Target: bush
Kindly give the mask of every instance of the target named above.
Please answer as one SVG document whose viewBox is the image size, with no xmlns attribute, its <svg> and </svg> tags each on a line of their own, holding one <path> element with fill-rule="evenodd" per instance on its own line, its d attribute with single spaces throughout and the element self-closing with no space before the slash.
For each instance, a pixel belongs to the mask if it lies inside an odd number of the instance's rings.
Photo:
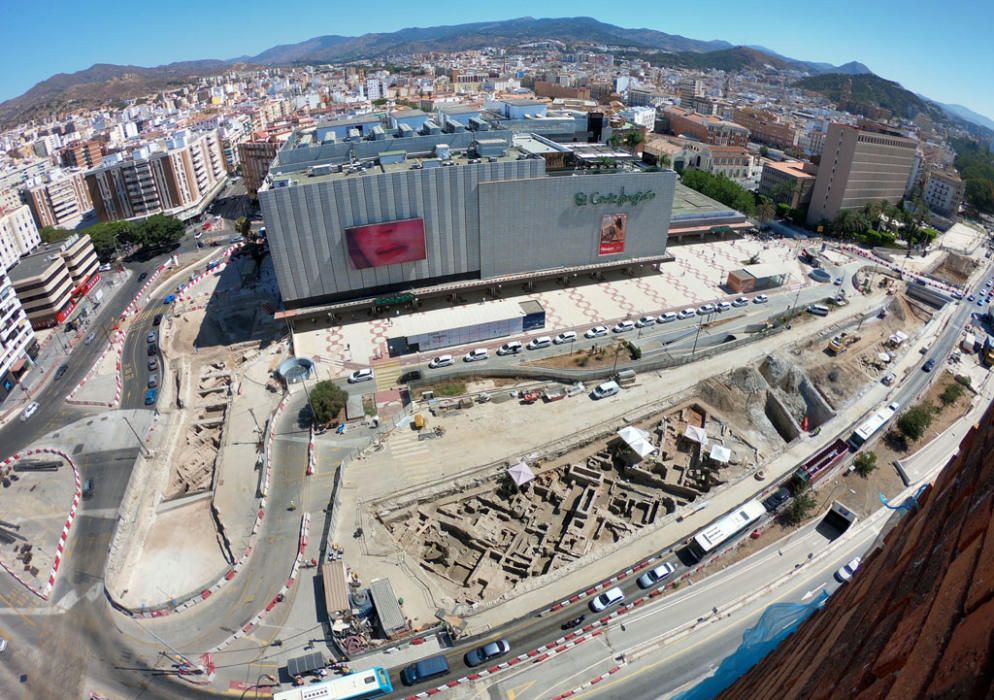
<svg viewBox="0 0 994 700">
<path fill-rule="evenodd" d="M 464 381 L 452 380 L 451 381 L 439 383 L 434 386 L 435 393 L 439 396 L 446 396 L 450 397 L 455 396 L 460 396 L 466 393 L 466 385 Z"/>
<path fill-rule="evenodd" d="M 807 487 L 801 487 L 787 506 L 778 516 L 782 524 L 789 526 L 800 524 L 811 515 L 817 504 L 813 495 Z"/>
<path fill-rule="evenodd" d="M 947 384 L 940 395 L 940 400 L 944 406 L 948 406 L 956 402 L 963 394 L 965 390 L 962 384 L 953 382 L 953 383 Z"/>
<path fill-rule="evenodd" d="M 321 425 L 328 425 L 336 418 L 345 406 L 349 395 L 337 385 L 330 381 L 325 380 L 317 383 L 310 391 L 310 403 L 315 421 Z"/>
<path fill-rule="evenodd" d="M 854 459 L 853 463 L 856 473 L 865 478 L 877 468 L 877 457 L 875 453 L 871 452 L 865 452 L 860 454 Z"/>
<path fill-rule="evenodd" d="M 933 418 L 933 407 L 926 403 L 921 403 L 907 410 L 899 419 L 897 423 L 897 427 L 901 434 L 908 440 L 913 442 L 923 436 L 931 423 Z"/>
</svg>

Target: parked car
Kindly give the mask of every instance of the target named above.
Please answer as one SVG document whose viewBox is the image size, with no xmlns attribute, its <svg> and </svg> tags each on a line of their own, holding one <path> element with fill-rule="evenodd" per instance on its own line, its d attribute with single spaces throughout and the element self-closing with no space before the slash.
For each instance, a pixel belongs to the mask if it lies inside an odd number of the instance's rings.
<svg viewBox="0 0 994 700">
<path fill-rule="evenodd" d="M 151 374 L 148 379 L 147 384 L 147 388 L 158 388 L 158 376 L 155 374 Z"/>
<path fill-rule="evenodd" d="M 734 300 L 731 304 L 734 307 L 740 307 L 745 306 L 749 304 L 749 298 L 741 296 Z"/>
<path fill-rule="evenodd" d="M 753 303 L 758 304 L 763 304 L 769 302 L 769 297 L 764 294 L 760 294 L 753 299 Z"/>
<path fill-rule="evenodd" d="M 96 332 L 92 330 L 86 337 L 84 341 L 84 344 L 88 345 L 92 343 L 96 338 Z"/>
<path fill-rule="evenodd" d="M 727 302 L 728 301 L 724 301 L 716 304 L 716 312 L 723 312 L 731 309 L 732 307 L 731 303 Z"/>
<path fill-rule="evenodd" d="M 88 499 L 92 497 L 94 492 L 95 487 L 95 483 L 93 478 L 88 478 L 82 483 L 81 495 L 83 499 Z"/>
<path fill-rule="evenodd" d="M 522 349 L 522 344 L 517 341 L 511 341 L 502 345 L 498 348 L 497 353 L 500 356 L 510 355 L 520 353 Z"/>
<path fill-rule="evenodd" d="M 642 328 L 654 325 L 657 319 L 653 316 L 642 316 L 637 322 L 636 320 L 635 326 L 638 328 Z"/>
<path fill-rule="evenodd" d="M 163 319 L 163 314 L 159 313 L 154 316 L 153 321 L 153 325 L 158 327 L 161 323 Z"/>
<path fill-rule="evenodd" d="M 527 349 L 530 350 L 540 349 L 548 347 L 552 345 L 552 338 L 548 336 L 541 336 L 533 339 L 527 344 Z"/>
<path fill-rule="evenodd" d="M 567 331 L 557 335 L 553 341 L 556 344 L 565 344 L 575 342 L 577 338 L 576 332 L 572 331 Z"/>
<path fill-rule="evenodd" d="M 500 639 L 472 650 L 465 655 L 464 659 L 467 666 L 474 667 L 500 657 L 506 654 L 510 651 L 510 647 L 509 642 L 505 639 Z"/>
<path fill-rule="evenodd" d="M 595 326 L 585 332 L 584 337 L 590 339 L 604 336 L 608 334 L 608 329 L 604 326 Z"/>
<path fill-rule="evenodd" d="M 62 364 L 57 370 L 54 376 L 54 379 L 57 380 L 61 378 L 68 370 L 68 364 Z"/>
<path fill-rule="evenodd" d="M 644 589 L 649 588 L 668 577 L 676 571 L 676 566 L 669 561 L 651 569 L 637 579 L 638 586 Z"/>
<path fill-rule="evenodd" d="M 589 604 L 590 609 L 594 612 L 600 612 L 623 601 L 625 596 L 620 587 L 613 587 L 594 598 Z"/>
<path fill-rule="evenodd" d="M 137 281 L 143 281 L 148 275 L 148 273 L 143 271 L 139 275 L 137 279 L 139 280 Z"/>
<path fill-rule="evenodd" d="M 157 354 L 158 349 L 156 343 L 152 343 L 147 346 L 147 352 L 148 356 L 153 356 Z"/>
<path fill-rule="evenodd" d="M 99 266 L 98 269 L 99 272 L 108 272 L 112 270 L 112 265 L 109 263 L 104 263 Z"/>
<path fill-rule="evenodd" d="M 144 395 L 144 405 L 148 406 L 152 405 L 156 402 L 158 390 L 154 388 L 147 390 Z"/>
<path fill-rule="evenodd" d="M 38 402 L 32 401 L 24 408 L 20 416 L 20 421 L 26 421 L 30 419 L 37 411 L 39 407 Z"/>
<path fill-rule="evenodd" d="M 668 323 L 677 320 L 678 316 L 677 312 L 666 312 L 658 316 L 657 323 Z"/>
<path fill-rule="evenodd" d="M 881 379 L 881 381 L 884 385 L 889 386 L 893 384 L 896 379 L 896 376 L 894 372 L 887 372 Z"/>
<path fill-rule="evenodd" d="M 861 563 L 861 557 L 857 556 L 839 569 L 835 574 L 835 577 L 841 584 L 849 581 L 858 569 Z"/>
<path fill-rule="evenodd" d="M 158 368 L 158 361 L 156 357 L 153 357 L 148 360 L 147 366 L 149 371 L 156 371 Z"/>
<path fill-rule="evenodd" d="M 472 362 L 486 360 L 489 356 L 489 351 L 485 348 L 478 348 L 472 350 L 463 357 L 463 362 Z"/>
<path fill-rule="evenodd" d="M 157 339 L 157 335 L 155 331 L 151 331 L 147 333 L 146 340 L 147 343 L 155 343 Z"/>
<path fill-rule="evenodd" d="M 2 638 L 0 638 L 0 653 L 4 652 L 7 647 L 8 643 L 6 639 Z"/>
<path fill-rule="evenodd" d="M 716 308 L 714 304 L 704 304 L 697 309 L 696 312 L 697 315 L 705 315 L 710 314 L 715 312 Z"/>
<path fill-rule="evenodd" d="M 451 366 L 455 363 L 452 355 L 443 355 L 433 358 L 428 364 L 429 369 L 434 369 Z"/>
<path fill-rule="evenodd" d="M 635 328 L 635 324 L 633 321 L 625 320 L 626 321 L 621 321 L 613 327 L 612 332 L 617 333 L 622 333 L 630 331 Z"/>
<path fill-rule="evenodd" d="M 365 368 L 356 370 L 351 373 L 348 378 L 348 383 L 357 383 L 372 380 L 374 377 L 374 373 L 372 368 Z"/>
<path fill-rule="evenodd" d="M 976 296 L 973 294 L 971 294 L 967 296 L 967 301 L 969 302 L 973 302 L 976 300 Z"/>
<path fill-rule="evenodd" d="M 609 381 L 598 385 L 591 393 L 592 398 L 597 399 L 601 399 L 616 395 L 620 391 L 620 387 L 617 382 Z"/>
<path fill-rule="evenodd" d="M 773 513 L 790 499 L 790 491 L 785 487 L 780 487 L 765 499 L 763 499 L 762 504 L 768 512 Z"/>
<path fill-rule="evenodd" d="M 678 318 L 682 320 L 695 317 L 697 313 L 697 309 L 689 308 L 683 310 L 678 313 Z"/>
<path fill-rule="evenodd" d="M 936 360 L 934 358 L 926 361 L 923 366 L 923 371 L 927 372 L 931 372 L 935 368 L 936 364 Z"/>
</svg>

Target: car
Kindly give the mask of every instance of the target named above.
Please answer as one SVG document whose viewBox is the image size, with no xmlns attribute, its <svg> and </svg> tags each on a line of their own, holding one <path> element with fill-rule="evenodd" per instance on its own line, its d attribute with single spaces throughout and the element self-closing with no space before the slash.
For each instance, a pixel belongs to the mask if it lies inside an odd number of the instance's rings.
<svg viewBox="0 0 994 700">
<path fill-rule="evenodd" d="M 697 315 L 705 315 L 713 313 L 717 310 L 714 304 L 704 304 L 697 309 L 696 312 Z"/>
<path fill-rule="evenodd" d="M 527 344 L 527 350 L 533 350 L 540 349 L 548 347 L 552 345 L 552 338 L 548 336 L 541 336 L 533 339 Z"/>
<path fill-rule="evenodd" d="M 731 304 L 734 307 L 740 307 L 745 306 L 749 304 L 749 298 L 741 296 L 734 300 Z"/>
<path fill-rule="evenodd" d="M 500 356 L 510 355 L 520 353 L 522 349 L 522 344 L 517 341 L 511 341 L 502 345 L 498 348 L 497 353 Z"/>
<path fill-rule="evenodd" d="M 661 324 L 664 323 L 668 323 L 677 320 L 678 316 L 676 312 L 666 312 L 657 317 L 657 323 Z"/>
<path fill-rule="evenodd" d="M 158 346 L 154 343 L 147 345 L 147 355 L 152 356 L 156 355 L 158 351 Z"/>
<path fill-rule="evenodd" d="M 684 319 L 693 318 L 697 313 L 696 309 L 689 308 L 683 310 L 678 313 L 677 317 L 682 320 Z"/>
<path fill-rule="evenodd" d="M 769 302 L 769 298 L 766 294 L 761 294 L 753 298 L 753 304 L 763 304 Z"/>
<path fill-rule="evenodd" d="M 444 355 L 433 358 L 428 364 L 429 369 L 435 369 L 450 366 L 454 364 L 454 360 L 452 355 Z"/>
<path fill-rule="evenodd" d="M 103 263 L 105 264 L 101 264 L 98 268 L 98 272 L 108 272 L 112 270 L 112 265 L 109 263 Z"/>
<path fill-rule="evenodd" d="M 92 497 L 94 492 L 95 487 L 94 478 L 88 478 L 82 483 L 81 495 L 83 499 L 88 499 Z"/>
<path fill-rule="evenodd" d="M 858 569 L 861 563 L 861 557 L 857 556 L 837 570 L 835 574 L 835 579 L 841 583 L 848 582 Z"/>
<path fill-rule="evenodd" d="M 0 638 L 0 653 L 2 653 L 7 647 L 7 640 L 3 638 Z"/>
<path fill-rule="evenodd" d="M 602 337 L 608 334 L 608 330 L 606 326 L 596 326 L 591 328 L 584 333 L 584 337 L 588 339 Z"/>
<path fill-rule="evenodd" d="M 896 376 L 894 372 L 887 372 L 881 379 L 881 383 L 887 386 L 891 386 L 894 382 L 896 380 Z"/>
<path fill-rule="evenodd" d="M 437 655 L 416 662 L 404 668 L 400 674 L 401 679 L 404 684 L 410 686 L 427 680 L 445 675 L 449 673 L 449 665 L 445 657 L 441 655 Z"/>
<path fill-rule="evenodd" d="M 500 657 L 506 654 L 510 651 L 510 643 L 505 639 L 500 639 L 472 650 L 465 655 L 464 660 L 467 666 L 474 667 Z"/>
<path fill-rule="evenodd" d="M 780 487 L 761 502 L 764 507 L 768 512 L 773 513 L 790 499 L 790 491 L 785 487 Z"/>
<path fill-rule="evenodd" d="M 843 283 L 843 279 L 842 277 L 838 277 L 834 279 L 834 285 L 837 286 L 841 286 Z"/>
<path fill-rule="evenodd" d="M 633 321 L 625 320 L 626 321 L 621 321 L 612 328 L 612 332 L 617 333 L 622 333 L 631 331 L 635 328 L 635 324 Z"/>
<path fill-rule="evenodd" d="M 149 406 L 155 404 L 157 399 L 158 389 L 152 388 L 146 391 L 144 395 L 144 405 Z"/>
<path fill-rule="evenodd" d="M 352 372 L 349 376 L 347 381 L 352 384 L 372 380 L 374 377 L 374 373 L 372 368 L 363 368 Z"/>
<path fill-rule="evenodd" d="M 154 331 L 149 331 L 146 336 L 146 343 L 155 343 L 157 339 L 157 333 Z"/>
<path fill-rule="evenodd" d="M 37 411 L 39 407 L 38 402 L 34 401 L 28 403 L 21 413 L 20 418 L 21 421 L 26 421 L 30 419 Z"/>
<path fill-rule="evenodd" d="M 61 378 L 68 370 L 68 364 L 62 364 L 57 370 L 54 376 L 54 379 L 57 380 Z"/>
<path fill-rule="evenodd" d="M 194 234 L 194 238 L 198 240 L 202 238 L 204 234 L 202 230 L 198 231 Z"/>
<path fill-rule="evenodd" d="M 149 371 L 156 371 L 158 368 L 158 361 L 156 357 L 153 357 L 148 360 L 147 366 Z"/>
<path fill-rule="evenodd" d="M 565 344 L 574 342 L 577 340 L 577 336 L 576 332 L 572 331 L 567 331 L 559 334 L 552 340 L 556 344 Z"/>
<path fill-rule="evenodd" d="M 92 343 L 96 338 L 96 332 L 92 330 L 86 337 L 84 341 L 84 344 L 88 345 Z"/>
<path fill-rule="evenodd" d="M 596 400 L 610 397 L 619 393 L 620 387 L 616 381 L 609 381 L 600 384 L 592 390 L 591 397 Z"/>
<path fill-rule="evenodd" d="M 154 316 L 153 321 L 153 326 L 159 326 L 161 323 L 163 319 L 163 314 L 159 313 Z"/>
<path fill-rule="evenodd" d="M 163 304 L 165 305 L 169 305 L 175 302 L 177 297 L 173 294 L 171 294 L 166 296 L 163 300 Z"/>
<path fill-rule="evenodd" d="M 636 321 L 635 326 L 638 328 L 642 328 L 654 325 L 657 319 L 653 316 L 644 316 Z"/>
<path fill-rule="evenodd" d="M 936 364 L 936 360 L 934 358 L 926 361 L 922 367 L 923 371 L 927 372 L 931 372 L 935 368 Z"/>
<path fill-rule="evenodd" d="M 668 577 L 676 571 L 676 566 L 669 561 L 651 569 L 637 579 L 638 586 L 644 589 L 649 588 Z"/>
<path fill-rule="evenodd" d="M 961 300 L 964 298 L 962 293 L 958 291 L 954 291 L 951 296 L 955 299 L 957 300 Z"/>
<path fill-rule="evenodd" d="M 620 587 L 614 587 L 596 596 L 589 604 L 590 609 L 594 612 L 600 612 L 623 601 L 625 597 Z"/>
<path fill-rule="evenodd" d="M 976 303 L 977 306 L 982 307 L 983 307 L 985 302 L 984 301 L 983 299 L 978 299 Z"/>
<path fill-rule="evenodd" d="M 147 381 L 147 388 L 158 388 L 158 376 L 155 374 L 151 374 Z"/>
<path fill-rule="evenodd" d="M 149 273 L 142 271 L 139 275 L 137 279 L 139 280 L 137 281 L 142 281 L 147 278 L 148 274 Z"/>
<path fill-rule="evenodd" d="M 243 236 L 239 235 L 238 235 L 231 237 L 229 241 L 232 244 L 236 244 L 244 242 L 246 240 Z"/>
<path fill-rule="evenodd" d="M 489 353 L 486 348 L 476 348 L 467 353 L 463 358 L 463 361 L 468 363 L 471 362 L 480 361 L 488 359 Z"/>
<path fill-rule="evenodd" d="M 973 294 L 969 294 L 966 301 L 973 302 L 976 300 L 976 296 Z"/>
<path fill-rule="evenodd" d="M 723 312 L 732 309 L 731 303 L 727 302 L 728 301 L 724 301 L 716 304 L 715 308 L 717 312 Z"/>
</svg>

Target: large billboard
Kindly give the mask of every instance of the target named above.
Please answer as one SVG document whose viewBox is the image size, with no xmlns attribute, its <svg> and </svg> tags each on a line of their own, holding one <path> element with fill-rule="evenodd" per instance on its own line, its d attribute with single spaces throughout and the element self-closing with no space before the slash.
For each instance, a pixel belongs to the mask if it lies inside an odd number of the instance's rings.
<svg viewBox="0 0 994 700">
<path fill-rule="evenodd" d="M 351 264 L 356 270 L 416 261 L 427 259 L 423 219 L 417 218 L 354 227 L 345 229 L 345 236 Z"/>
<path fill-rule="evenodd" d="M 628 221 L 628 215 L 624 213 L 616 213 L 602 216 L 600 227 L 599 246 L 598 255 L 604 255 L 616 254 L 624 252 Z"/>
</svg>

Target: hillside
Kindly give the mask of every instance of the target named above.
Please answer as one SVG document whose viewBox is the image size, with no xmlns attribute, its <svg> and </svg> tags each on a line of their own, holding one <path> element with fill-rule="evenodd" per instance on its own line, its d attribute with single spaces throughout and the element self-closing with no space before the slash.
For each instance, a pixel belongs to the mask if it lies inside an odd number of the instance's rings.
<svg viewBox="0 0 994 700">
<path fill-rule="evenodd" d="M 880 116 L 880 110 L 901 117 L 911 119 L 922 113 L 936 119 L 941 119 L 945 116 L 938 107 L 904 88 L 900 84 L 872 75 L 850 75 L 831 73 L 804 78 L 793 84 L 800 88 L 821 94 L 834 102 L 843 110 L 874 117 Z"/>
<path fill-rule="evenodd" d="M 651 60 L 653 64 L 671 67 L 704 70 L 710 69 L 727 71 L 762 70 L 770 67 L 780 70 L 792 68 L 791 64 L 780 58 L 766 54 L 749 47 L 740 46 L 732 48 L 705 53 L 696 53 L 684 52 L 652 56 Z"/>
</svg>

